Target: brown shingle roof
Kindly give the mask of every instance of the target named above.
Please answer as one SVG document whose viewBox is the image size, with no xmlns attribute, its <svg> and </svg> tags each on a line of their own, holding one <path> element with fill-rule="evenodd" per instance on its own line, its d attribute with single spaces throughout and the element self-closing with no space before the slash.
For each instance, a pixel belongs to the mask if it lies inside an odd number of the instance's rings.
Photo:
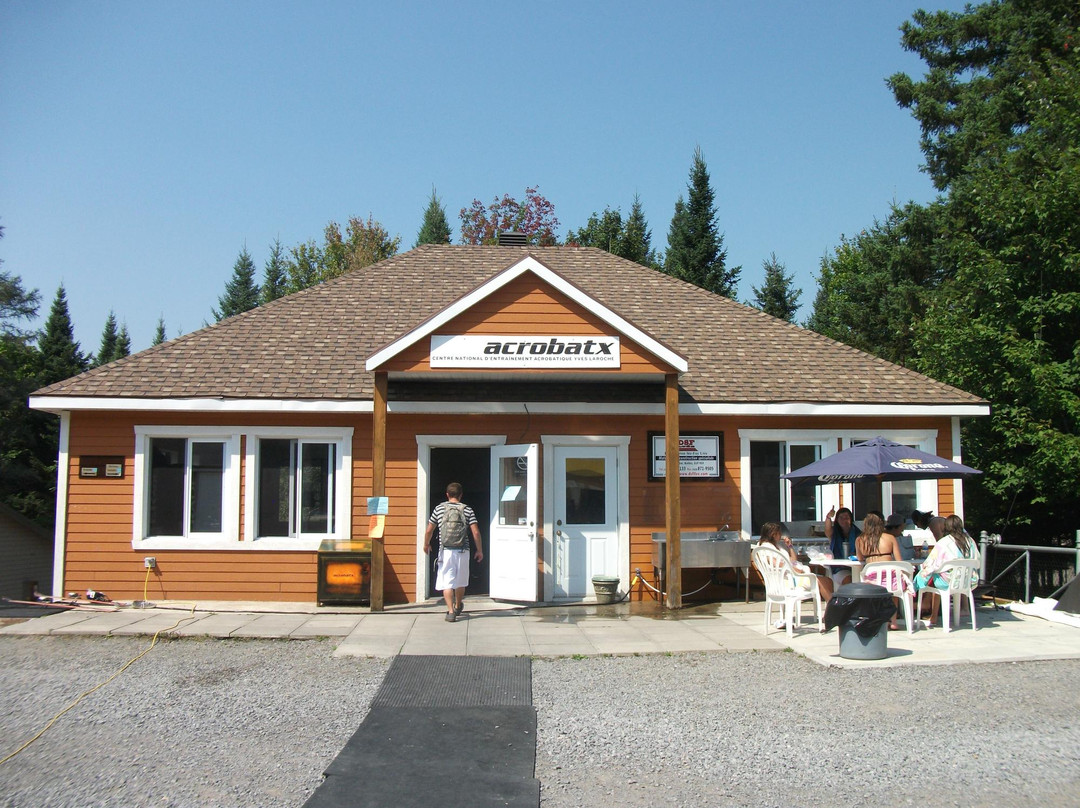
<svg viewBox="0 0 1080 808">
<path fill-rule="evenodd" d="M 373 376 L 363 368 L 366 358 L 444 308 L 449 302 L 530 254 L 604 305 L 688 359 L 690 369 L 680 377 L 684 398 L 701 402 L 971 405 L 985 403 L 979 398 L 673 278 L 593 248 L 564 247 L 538 248 L 426 245 L 38 391 L 37 396 L 264 399 L 345 401 L 372 399 Z"/>
</svg>

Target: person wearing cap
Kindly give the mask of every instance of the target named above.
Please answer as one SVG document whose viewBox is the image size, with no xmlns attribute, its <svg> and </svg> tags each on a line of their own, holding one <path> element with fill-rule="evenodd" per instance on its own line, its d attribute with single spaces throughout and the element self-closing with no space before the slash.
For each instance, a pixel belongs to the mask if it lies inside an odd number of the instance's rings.
<svg viewBox="0 0 1080 808">
<path fill-rule="evenodd" d="M 884 527 L 884 532 L 890 534 L 894 539 L 900 550 L 901 560 L 910 561 L 914 556 L 914 552 L 910 537 L 904 537 L 904 531 L 907 520 L 901 514 L 893 513 L 885 520 Z"/>
</svg>

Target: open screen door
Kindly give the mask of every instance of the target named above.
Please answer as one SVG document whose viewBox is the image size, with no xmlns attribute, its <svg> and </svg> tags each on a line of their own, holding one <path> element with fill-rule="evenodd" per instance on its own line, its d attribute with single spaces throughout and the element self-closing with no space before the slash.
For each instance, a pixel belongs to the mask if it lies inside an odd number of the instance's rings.
<svg viewBox="0 0 1080 808">
<path fill-rule="evenodd" d="M 537 504 L 538 484 L 537 477 L 538 445 L 533 444 L 493 446 L 491 450 L 491 523 L 487 549 L 490 563 L 490 594 L 492 598 L 534 603 L 537 599 L 538 558 L 537 543 Z"/>
</svg>

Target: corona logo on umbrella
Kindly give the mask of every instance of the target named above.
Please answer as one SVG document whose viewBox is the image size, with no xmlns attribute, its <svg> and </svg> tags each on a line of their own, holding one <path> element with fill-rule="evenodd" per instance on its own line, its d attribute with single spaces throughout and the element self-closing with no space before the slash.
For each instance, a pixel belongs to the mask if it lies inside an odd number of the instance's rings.
<svg viewBox="0 0 1080 808">
<path fill-rule="evenodd" d="M 950 460 L 914 449 L 906 445 L 880 437 L 876 437 L 781 476 L 796 484 L 811 481 L 818 485 L 855 482 L 958 478 L 983 473 L 978 470 Z"/>
</svg>

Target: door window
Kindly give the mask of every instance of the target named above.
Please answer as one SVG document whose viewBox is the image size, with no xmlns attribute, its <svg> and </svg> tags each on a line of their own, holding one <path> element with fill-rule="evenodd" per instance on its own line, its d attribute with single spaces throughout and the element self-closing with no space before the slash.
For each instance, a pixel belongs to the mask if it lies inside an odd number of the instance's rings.
<svg viewBox="0 0 1080 808">
<path fill-rule="evenodd" d="M 506 526 L 518 526 L 527 524 L 527 483 L 528 459 L 524 456 L 499 458 L 499 483 L 498 524 Z"/>
<path fill-rule="evenodd" d="M 566 519 L 567 524 L 584 525 L 606 524 L 608 520 L 606 509 L 606 469 L 605 458 L 566 458 L 566 481 L 565 485 Z"/>
</svg>

